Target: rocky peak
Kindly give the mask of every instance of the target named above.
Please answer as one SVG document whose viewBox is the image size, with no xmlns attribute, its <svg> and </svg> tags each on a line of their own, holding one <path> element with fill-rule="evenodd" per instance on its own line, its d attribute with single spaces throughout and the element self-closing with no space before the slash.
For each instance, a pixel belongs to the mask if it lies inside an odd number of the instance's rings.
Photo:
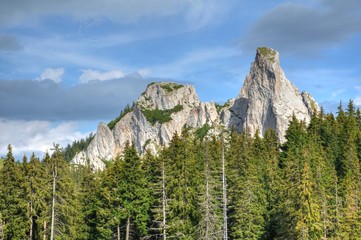
<svg viewBox="0 0 361 240">
<path fill-rule="evenodd" d="M 271 48 L 263 47 L 259 47 L 258 49 L 257 47 L 255 62 L 259 64 L 259 65 L 263 63 L 266 64 L 274 64 L 279 66 L 279 53 L 275 50 Z"/>
<path fill-rule="evenodd" d="M 284 138 L 285 132 L 288 127 L 289 120 L 294 113 L 298 119 L 308 121 L 313 110 L 318 110 L 317 104 L 314 104 L 314 109 L 310 106 L 315 102 L 310 95 L 305 94 L 301 95 L 297 88 L 287 79 L 280 65 L 279 56 L 278 52 L 270 48 L 263 47 L 257 49 L 256 57 L 253 63 L 250 71 L 245 80 L 239 95 L 234 101 L 233 105 L 230 108 L 231 113 L 228 124 L 235 127 L 239 132 L 246 131 L 253 136 L 258 129 L 261 135 L 269 128 L 273 128 L 276 132 L 281 142 L 285 140 Z"/>
<path fill-rule="evenodd" d="M 111 159 L 122 153 L 127 142 L 133 142 L 140 155 L 148 150 L 156 155 L 161 146 L 167 146 L 176 132 L 181 133 L 182 129 L 186 127 L 196 130 L 208 124 L 214 134 L 217 134 L 217 129 L 234 128 L 241 132 L 247 131 L 248 134 L 253 135 L 258 131 L 262 136 L 269 127 L 275 130 L 280 142 L 284 142 L 284 136 L 290 120 L 293 114 L 300 120 L 304 120 L 308 123 L 313 112 L 319 110 L 317 105 L 312 96 L 305 92 L 301 94 L 298 90 L 286 77 L 280 65 L 279 53 L 271 48 L 262 47 L 257 49 L 255 60 L 238 96 L 228 101 L 224 106 L 216 108 L 215 103 L 206 103 L 200 102 L 193 86 L 167 82 L 150 83 L 145 92 L 139 97 L 133 110 L 124 115 L 115 125 L 112 129 L 101 123 L 95 136 L 86 150 L 76 155 L 72 161 L 78 164 L 89 164 L 95 169 L 104 169 L 104 160 Z"/>
<path fill-rule="evenodd" d="M 172 109 L 178 105 L 182 105 L 184 107 L 192 107 L 200 104 L 194 87 L 190 85 L 183 85 L 171 82 L 158 82 L 156 83 L 152 83 L 148 85 L 146 91 L 141 95 L 137 101 L 137 105 L 142 108 L 149 109 L 157 109 L 161 110 Z"/>
</svg>

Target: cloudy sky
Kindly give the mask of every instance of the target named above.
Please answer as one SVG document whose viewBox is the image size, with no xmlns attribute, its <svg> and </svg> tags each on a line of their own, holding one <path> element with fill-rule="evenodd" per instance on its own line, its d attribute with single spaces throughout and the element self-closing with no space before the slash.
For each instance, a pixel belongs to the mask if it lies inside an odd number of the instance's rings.
<svg viewBox="0 0 361 240">
<path fill-rule="evenodd" d="M 299 89 L 308 91 L 328 111 L 334 112 L 340 101 L 346 103 L 351 99 L 361 107 L 361 0 L 296 0 L 292 1 L 272 0 L 111 0 L 46 0 L 0 0 L 0 156 L 5 156 L 7 144 L 11 143 L 17 156 L 34 151 L 40 153 L 50 148 L 54 142 L 63 145 L 85 136 L 95 130 L 99 121 L 107 122 L 117 116 L 126 104 L 135 100 L 149 82 L 164 79 L 194 84 L 202 101 L 224 102 L 228 99 L 237 95 L 254 58 L 256 46 L 269 46 L 280 52 L 282 66 L 287 76 Z"/>
</svg>

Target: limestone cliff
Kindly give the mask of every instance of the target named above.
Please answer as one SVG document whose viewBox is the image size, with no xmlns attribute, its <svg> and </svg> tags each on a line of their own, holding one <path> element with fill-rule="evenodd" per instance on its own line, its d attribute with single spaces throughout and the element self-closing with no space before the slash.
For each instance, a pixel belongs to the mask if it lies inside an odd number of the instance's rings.
<svg viewBox="0 0 361 240">
<path fill-rule="evenodd" d="M 111 131 L 104 123 L 100 123 L 96 135 L 86 150 L 77 154 L 72 161 L 77 164 L 84 164 L 88 162 L 93 169 L 103 169 L 105 166 L 102 160 L 110 160 L 122 152 L 127 142 L 133 143 L 140 154 L 149 149 L 152 153 L 157 153 L 159 147 L 168 145 L 172 137 L 176 132 L 181 133 L 183 127 L 201 128 L 206 123 L 212 126 L 219 123 L 219 117 L 214 103 L 204 103 L 200 102 L 193 86 L 189 85 L 181 85 L 174 83 L 166 82 L 149 84 L 146 90 L 138 99 L 133 110 L 125 115 L 115 126 Z"/>
<path fill-rule="evenodd" d="M 228 116 L 223 119 L 223 123 L 229 128 L 234 127 L 240 132 L 245 131 L 252 135 L 258 130 L 262 136 L 269 127 L 275 130 L 280 141 L 283 142 L 285 132 L 288 127 L 288 123 L 293 114 L 300 120 L 304 120 L 308 123 L 313 110 L 318 110 L 318 106 L 312 96 L 305 92 L 301 94 L 298 90 L 286 77 L 280 65 L 279 56 L 278 52 L 270 48 L 257 48 L 256 57 L 250 71 L 245 80 L 239 95 L 235 99 L 230 102 L 231 106 L 227 109 L 225 109 L 223 115 Z"/>
<path fill-rule="evenodd" d="M 159 147 L 168 145 L 172 137 L 176 132 L 181 133 L 183 127 L 199 128 L 207 124 L 215 128 L 222 127 L 227 129 L 236 128 L 239 132 L 246 131 L 252 136 L 258 129 L 261 135 L 269 128 L 273 128 L 276 132 L 280 141 L 283 142 L 289 119 L 294 114 L 299 119 L 308 122 L 313 111 L 319 109 L 312 96 L 305 92 L 301 94 L 297 89 L 286 77 L 280 66 L 279 55 L 275 50 L 268 48 L 258 48 L 255 60 L 240 92 L 236 98 L 229 100 L 218 112 L 215 103 L 206 103 L 200 102 L 193 86 L 167 82 L 149 84 L 146 90 L 137 100 L 134 109 L 118 121 L 111 131 L 103 122 L 99 124 L 97 132 L 87 149 L 77 154 L 72 161 L 77 164 L 84 164 L 89 163 L 93 169 L 101 169 L 105 167 L 103 160 L 110 160 L 122 152 L 127 142 L 133 142 L 139 153 L 149 150 L 153 153 L 157 153 Z"/>
</svg>

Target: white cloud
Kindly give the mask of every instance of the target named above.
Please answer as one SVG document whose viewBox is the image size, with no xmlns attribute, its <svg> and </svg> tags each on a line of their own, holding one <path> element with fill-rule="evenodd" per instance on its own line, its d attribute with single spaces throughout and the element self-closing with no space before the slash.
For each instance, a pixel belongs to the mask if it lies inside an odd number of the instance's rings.
<svg viewBox="0 0 361 240">
<path fill-rule="evenodd" d="M 208 48 L 196 49 L 186 53 L 184 55 L 172 62 L 152 67 L 153 75 L 166 78 L 170 76 L 173 78 L 182 78 L 187 73 L 191 71 L 195 68 L 199 68 L 201 64 L 206 64 L 209 69 L 211 61 L 216 61 L 221 59 L 225 59 L 238 56 L 242 53 L 237 49 L 229 47 L 228 48 L 222 47 L 215 47 L 213 48 Z"/>
<path fill-rule="evenodd" d="M 191 24 L 204 25 L 210 22 L 211 19 L 221 19 L 218 14 L 220 10 L 228 6 L 230 1 L 224 1 L 210 0 L 206 1 L 200 0 L 134 0 L 130 1 L 126 0 L 109 0 L 105 3 L 98 0 L 80 0 L 74 1 L 70 0 L 58 1 L 51 1 L 35 0 L 31 1 L 14 0 L 7 1 L 0 12 L 0 24 L 14 25 L 23 24 L 32 24 L 37 23 L 40 18 L 44 16 L 55 15 L 65 15 L 77 20 L 85 22 L 87 21 L 96 22 L 104 20 L 109 20 L 122 23 L 131 22 L 136 22 L 145 17 L 156 17 L 181 16 Z"/>
<path fill-rule="evenodd" d="M 79 78 L 80 83 L 86 83 L 92 80 L 98 80 L 103 81 L 115 79 L 124 77 L 124 75 L 123 71 L 119 69 L 113 70 L 106 72 L 100 72 L 95 70 L 89 69 L 85 69 L 87 70 L 83 70 L 83 72 Z"/>
<path fill-rule="evenodd" d="M 151 69 L 147 68 L 143 68 L 136 71 L 138 72 L 136 73 L 140 74 L 143 78 L 147 77 L 152 73 Z"/>
<path fill-rule="evenodd" d="M 65 72 L 63 68 L 48 68 L 44 70 L 43 73 L 41 73 L 40 77 L 36 78 L 36 79 L 40 81 L 48 79 L 53 81 L 57 83 L 61 82 L 62 81 L 62 77 L 64 73 Z"/>
<path fill-rule="evenodd" d="M 355 89 L 358 90 L 360 95 L 358 96 L 354 99 L 354 104 L 361 107 L 361 86 L 356 86 Z"/>
<path fill-rule="evenodd" d="M 354 101 L 355 105 L 360 106 L 361 108 L 361 96 L 359 96 L 355 98 Z"/>
<path fill-rule="evenodd" d="M 30 154 L 33 152 L 40 154 L 50 150 L 53 146 L 53 143 L 60 144 L 61 147 L 65 147 L 69 143 L 87 136 L 87 134 L 83 134 L 76 130 L 77 126 L 76 122 L 64 122 L 54 127 L 49 121 L 38 121 L 10 120 L 2 118 L 0 121 L 0 132 L 2 133 L 0 136 L 0 156 L 5 156 L 7 152 L 7 145 L 10 144 L 13 146 L 13 154 L 19 157 L 24 154 Z"/>
<path fill-rule="evenodd" d="M 336 90 L 331 93 L 332 97 L 337 97 L 338 96 L 346 91 L 345 89 L 340 89 Z"/>
</svg>

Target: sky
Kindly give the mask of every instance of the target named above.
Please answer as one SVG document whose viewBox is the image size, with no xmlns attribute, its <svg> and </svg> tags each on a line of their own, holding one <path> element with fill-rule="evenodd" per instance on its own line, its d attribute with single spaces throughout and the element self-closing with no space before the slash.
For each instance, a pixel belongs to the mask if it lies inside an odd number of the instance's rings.
<svg viewBox="0 0 361 240">
<path fill-rule="evenodd" d="M 12 144 L 14 153 L 17 157 L 34 152 L 39 155 L 51 149 L 55 142 L 63 146 L 96 131 L 99 121 L 108 122 L 116 117 L 126 104 L 131 104 L 145 89 L 148 83 L 156 81 L 171 81 L 193 84 L 201 100 L 222 103 L 238 94 L 255 56 L 256 48 L 262 46 L 274 48 L 280 53 L 281 65 L 288 79 L 301 91 L 307 90 L 326 111 L 335 113 L 341 101 L 345 106 L 352 99 L 357 107 L 361 105 L 361 0 L 296 0 L 292 1 L 274 0 L 71 0 L 27 0 L 0 0 L 0 156 L 5 156 L 7 145 Z"/>
</svg>

